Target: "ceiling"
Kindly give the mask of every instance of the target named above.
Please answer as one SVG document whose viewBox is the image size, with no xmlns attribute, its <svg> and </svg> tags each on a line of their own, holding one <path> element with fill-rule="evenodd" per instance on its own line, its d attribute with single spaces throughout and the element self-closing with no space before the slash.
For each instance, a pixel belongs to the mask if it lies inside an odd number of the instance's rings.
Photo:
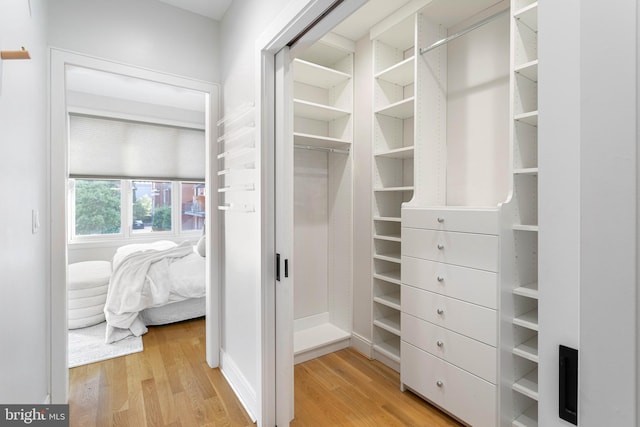
<svg viewBox="0 0 640 427">
<path fill-rule="evenodd" d="M 194 13 L 208 17 L 215 20 L 220 21 L 231 4 L 232 0 L 157 0 L 162 2 Z"/>
</svg>

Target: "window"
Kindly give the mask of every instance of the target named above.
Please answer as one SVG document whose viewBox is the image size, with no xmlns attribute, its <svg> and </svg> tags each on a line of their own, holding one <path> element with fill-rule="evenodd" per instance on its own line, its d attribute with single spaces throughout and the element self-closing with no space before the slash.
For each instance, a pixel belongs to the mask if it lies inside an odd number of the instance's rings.
<svg viewBox="0 0 640 427">
<path fill-rule="evenodd" d="M 121 181 L 111 180 L 92 180 L 76 179 L 74 185 L 74 195 L 71 199 L 73 203 L 73 226 L 74 234 L 78 236 L 97 235 L 112 235 L 121 233 L 122 226 Z"/>
<path fill-rule="evenodd" d="M 170 235 L 195 234 L 203 230 L 205 217 L 205 186 L 203 182 L 162 181 L 142 180 L 112 180 L 81 178 L 71 178 L 70 183 L 70 199 L 71 241 L 90 240 L 105 238 L 125 238 L 155 234 Z"/>
</svg>

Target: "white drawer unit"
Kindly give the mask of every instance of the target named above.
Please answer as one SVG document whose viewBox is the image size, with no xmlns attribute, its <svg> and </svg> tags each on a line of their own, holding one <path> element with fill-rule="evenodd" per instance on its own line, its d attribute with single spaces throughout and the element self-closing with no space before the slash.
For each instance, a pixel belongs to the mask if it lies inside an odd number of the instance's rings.
<svg viewBox="0 0 640 427">
<path fill-rule="evenodd" d="M 498 250 L 499 240 L 496 235 L 491 235 L 441 231 L 403 227 L 402 232 L 402 254 L 408 256 L 490 271 L 498 271 Z"/>
<path fill-rule="evenodd" d="M 496 348 L 420 319 L 406 313 L 402 313 L 401 321 L 402 325 L 403 340 L 431 354 L 478 376 L 494 384 L 496 383 Z"/>
<path fill-rule="evenodd" d="M 402 273 L 401 282 L 425 290 L 466 301 L 493 309 L 497 309 L 497 273 L 464 267 L 411 257 L 402 256 Z"/>
<path fill-rule="evenodd" d="M 499 219 L 498 210 L 494 209 L 460 209 L 444 208 L 416 209 L 407 208 L 402 210 L 402 220 L 403 226 L 414 228 L 424 228 L 445 231 L 454 231 L 484 234 L 498 234 L 499 230 Z"/>
<path fill-rule="evenodd" d="M 496 386 L 472 374 L 403 341 L 401 345 L 402 362 L 401 367 L 402 382 L 411 389 L 458 418 L 473 426 L 484 427 L 496 425 Z"/>
<path fill-rule="evenodd" d="M 419 318 L 495 347 L 497 343 L 497 324 L 496 311 L 491 309 L 419 289 L 409 286 L 403 286 L 401 294 L 401 302 L 402 312 Z"/>
</svg>

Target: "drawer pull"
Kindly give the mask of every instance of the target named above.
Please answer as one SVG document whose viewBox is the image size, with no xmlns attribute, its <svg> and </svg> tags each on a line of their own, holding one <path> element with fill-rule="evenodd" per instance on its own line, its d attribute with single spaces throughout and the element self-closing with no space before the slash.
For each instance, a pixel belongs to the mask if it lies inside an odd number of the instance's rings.
<svg viewBox="0 0 640 427">
<path fill-rule="evenodd" d="M 444 249 L 444 245 L 440 244 L 439 245 L 438 243 L 437 248 L 440 250 Z"/>
<path fill-rule="evenodd" d="M 438 223 L 442 223 L 446 220 L 442 217 L 437 217 L 437 221 Z"/>
<path fill-rule="evenodd" d="M 438 282 L 442 282 L 444 281 L 444 277 L 442 276 L 437 276 L 437 280 Z"/>
<path fill-rule="evenodd" d="M 438 340 L 436 343 L 438 347 L 443 347 L 444 343 L 442 342 L 444 341 Z"/>
<path fill-rule="evenodd" d="M 437 387 L 441 388 L 444 385 L 442 381 L 438 380 L 436 383 Z"/>
<path fill-rule="evenodd" d="M 440 308 L 437 309 L 437 314 L 442 315 L 444 312 L 444 310 Z"/>
</svg>

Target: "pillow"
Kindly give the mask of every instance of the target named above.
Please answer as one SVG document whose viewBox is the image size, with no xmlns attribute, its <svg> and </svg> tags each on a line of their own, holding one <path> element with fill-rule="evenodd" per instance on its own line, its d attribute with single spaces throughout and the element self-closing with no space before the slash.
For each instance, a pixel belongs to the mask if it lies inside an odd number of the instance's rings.
<svg viewBox="0 0 640 427">
<path fill-rule="evenodd" d="M 206 257 L 206 236 L 204 235 L 202 236 L 201 236 L 196 245 L 196 249 L 198 254 L 203 257 Z"/>
</svg>

